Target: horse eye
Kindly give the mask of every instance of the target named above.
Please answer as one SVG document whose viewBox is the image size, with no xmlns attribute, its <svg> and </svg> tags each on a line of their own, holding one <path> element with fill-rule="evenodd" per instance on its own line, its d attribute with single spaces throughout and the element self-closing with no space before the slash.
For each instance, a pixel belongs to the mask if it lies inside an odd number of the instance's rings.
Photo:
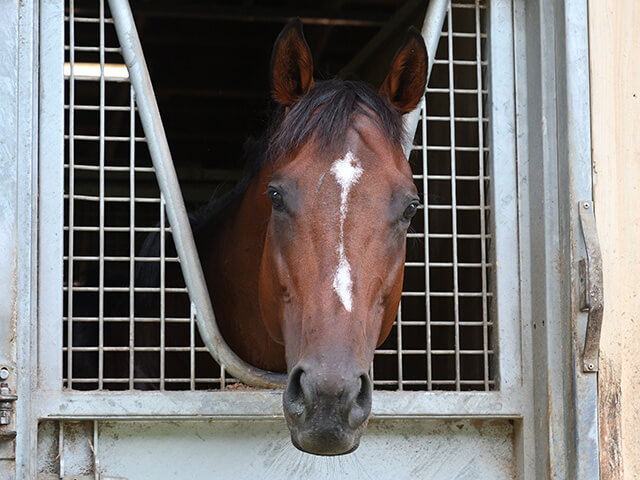
<svg viewBox="0 0 640 480">
<path fill-rule="evenodd" d="M 414 217 L 417 211 L 419 205 L 418 202 L 413 202 L 407 206 L 403 213 L 403 218 L 407 220 L 409 220 Z"/>
<path fill-rule="evenodd" d="M 284 200 L 281 194 L 281 193 L 276 190 L 271 190 L 269 193 L 269 197 L 271 202 L 273 206 L 276 210 L 283 210 L 284 208 Z"/>
</svg>

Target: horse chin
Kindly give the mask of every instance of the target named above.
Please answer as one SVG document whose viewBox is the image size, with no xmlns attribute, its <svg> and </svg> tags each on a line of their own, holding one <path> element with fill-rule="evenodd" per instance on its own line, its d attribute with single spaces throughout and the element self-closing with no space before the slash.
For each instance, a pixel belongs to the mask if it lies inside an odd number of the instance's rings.
<svg viewBox="0 0 640 480">
<path fill-rule="evenodd" d="M 296 432 L 290 426 L 292 444 L 298 449 L 303 452 L 320 456 L 334 456 L 350 454 L 356 450 L 359 446 L 362 433 L 364 429 L 363 425 L 351 433 L 342 431 L 338 433 L 332 432 L 316 432 L 312 431 Z"/>
</svg>

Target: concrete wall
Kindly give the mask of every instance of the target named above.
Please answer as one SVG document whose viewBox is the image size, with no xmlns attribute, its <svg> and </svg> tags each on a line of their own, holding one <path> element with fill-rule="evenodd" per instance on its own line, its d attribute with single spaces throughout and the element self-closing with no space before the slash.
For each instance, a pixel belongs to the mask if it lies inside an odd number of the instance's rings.
<svg viewBox="0 0 640 480">
<path fill-rule="evenodd" d="M 605 307 L 601 349 L 599 388 L 601 452 L 601 479 L 640 479 L 640 3 L 636 0 L 591 0 L 589 4 L 592 121 L 595 209 L 604 263 Z"/>
</svg>

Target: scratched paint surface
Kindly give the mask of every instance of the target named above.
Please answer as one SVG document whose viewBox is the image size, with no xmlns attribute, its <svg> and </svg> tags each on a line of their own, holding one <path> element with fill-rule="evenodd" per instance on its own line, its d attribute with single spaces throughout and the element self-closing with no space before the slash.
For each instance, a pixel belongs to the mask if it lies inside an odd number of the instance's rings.
<svg viewBox="0 0 640 480">
<path fill-rule="evenodd" d="M 359 449 L 352 455 L 327 458 L 304 454 L 292 447 L 284 420 L 255 421 L 153 422 L 106 422 L 100 424 L 98 448 L 100 469 L 104 476 L 131 479 L 185 478 L 186 471 L 189 478 L 278 479 L 379 479 L 480 480 L 484 479 L 499 480 L 514 478 L 513 426 L 506 420 L 455 420 L 398 419 L 371 421 Z M 74 451 L 68 450 L 65 461 L 73 464 Z M 57 454 L 56 449 L 50 448 L 50 455 Z M 54 437 L 56 429 L 49 429 Z"/>
</svg>

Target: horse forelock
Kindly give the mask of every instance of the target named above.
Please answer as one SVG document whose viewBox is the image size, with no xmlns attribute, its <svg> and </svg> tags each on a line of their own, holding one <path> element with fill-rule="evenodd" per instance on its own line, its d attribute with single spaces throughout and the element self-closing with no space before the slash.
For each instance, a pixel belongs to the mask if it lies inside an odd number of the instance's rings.
<svg viewBox="0 0 640 480">
<path fill-rule="evenodd" d="M 405 134 L 402 123 L 402 116 L 392 107 L 387 99 L 381 96 L 365 83 L 336 79 L 317 82 L 315 87 L 290 108 L 286 115 L 280 116 L 272 127 L 267 146 L 266 159 L 274 160 L 296 150 L 311 139 L 323 150 L 334 151 L 344 149 L 348 131 L 356 116 L 360 115 L 368 117 L 383 136 L 394 144 L 401 144 L 404 140 Z"/>
</svg>

